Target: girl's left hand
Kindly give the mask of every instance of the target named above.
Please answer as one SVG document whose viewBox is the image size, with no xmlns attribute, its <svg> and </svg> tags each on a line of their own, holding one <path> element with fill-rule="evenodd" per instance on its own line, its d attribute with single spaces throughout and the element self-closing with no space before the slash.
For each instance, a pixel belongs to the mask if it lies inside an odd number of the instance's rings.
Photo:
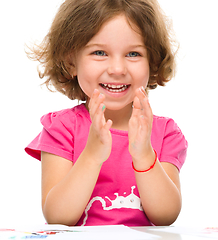
<svg viewBox="0 0 218 240">
<path fill-rule="evenodd" d="M 132 157 L 134 164 L 135 165 L 144 167 L 151 166 L 148 164 L 150 164 L 149 160 L 148 161 L 146 165 L 146 159 L 150 159 L 154 160 L 153 159 L 154 155 L 154 152 L 151 145 L 151 135 L 153 119 L 153 115 L 152 110 L 149 103 L 148 98 L 145 91 L 143 87 L 142 87 L 136 90 L 136 97 L 134 98 L 132 115 L 129 122 L 129 132 L 128 130 L 129 137 L 129 151 Z"/>
</svg>

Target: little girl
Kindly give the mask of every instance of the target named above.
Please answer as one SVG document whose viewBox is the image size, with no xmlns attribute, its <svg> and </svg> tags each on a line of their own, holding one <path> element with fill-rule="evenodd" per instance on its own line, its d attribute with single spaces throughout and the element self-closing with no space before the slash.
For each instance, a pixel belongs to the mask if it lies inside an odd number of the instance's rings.
<svg viewBox="0 0 218 240">
<path fill-rule="evenodd" d="M 41 161 L 42 167 L 42 207 L 43 213 L 48 223 L 71 225 L 106 225 L 123 224 L 129 226 L 169 225 L 175 221 L 179 214 L 181 207 L 181 198 L 179 172 L 186 158 L 187 142 L 175 122 L 169 118 L 153 116 L 146 92 L 158 85 L 162 86 L 171 79 L 174 71 L 174 56 L 167 28 L 164 17 L 156 0 L 66 0 L 61 6 L 55 18 L 48 34 L 41 45 L 33 49 L 34 56 L 44 68 L 39 77 L 46 77 L 47 86 L 52 85 L 58 90 L 70 98 L 82 100 L 86 102 L 73 108 L 47 114 L 40 119 L 43 126 L 42 132 L 25 148 L 27 153 Z"/>
</svg>

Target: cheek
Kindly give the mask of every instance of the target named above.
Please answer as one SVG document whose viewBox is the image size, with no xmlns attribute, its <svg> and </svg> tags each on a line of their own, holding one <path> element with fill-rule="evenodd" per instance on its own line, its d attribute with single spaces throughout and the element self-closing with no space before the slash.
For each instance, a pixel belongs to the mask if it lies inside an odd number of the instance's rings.
<svg viewBox="0 0 218 240">
<path fill-rule="evenodd" d="M 101 77 L 101 73 L 102 73 L 100 70 L 99 64 L 93 64 L 92 62 L 88 61 L 80 61 L 79 63 L 81 64 L 77 65 L 77 74 L 78 82 L 81 88 L 85 94 L 89 97 L 91 97 L 94 90 L 94 89 L 99 87 L 98 82 L 99 84 L 99 78 Z"/>
<path fill-rule="evenodd" d="M 150 69 L 148 64 L 144 64 L 140 66 L 137 70 L 135 68 L 136 78 L 137 80 L 138 78 L 138 83 L 141 87 L 142 86 L 146 87 L 148 83 L 150 75 Z"/>
<path fill-rule="evenodd" d="M 79 75 L 81 76 L 77 76 L 78 82 L 79 85 L 83 92 L 89 97 L 92 95 L 91 85 L 89 81 L 85 81 L 85 76 Z"/>
<path fill-rule="evenodd" d="M 144 81 L 146 81 L 144 83 L 147 88 L 148 81 L 149 83 L 150 74 L 150 70 L 148 67 L 148 70 L 146 72 Z"/>
<path fill-rule="evenodd" d="M 150 67 L 148 61 L 145 66 L 145 74 L 144 72 L 145 76 L 145 80 L 144 78 L 145 84 L 147 86 L 150 76 Z"/>
<path fill-rule="evenodd" d="M 78 81 L 78 83 L 80 86 L 80 87 L 85 94 L 89 97 L 91 97 L 93 92 L 96 87 L 96 82 L 94 78 L 93 77 L 92 71 L 93 73 L 93 71 L 86 69 L 83 70 L 85 71 L 78 71 L 77 77 Z"/>
</svg>

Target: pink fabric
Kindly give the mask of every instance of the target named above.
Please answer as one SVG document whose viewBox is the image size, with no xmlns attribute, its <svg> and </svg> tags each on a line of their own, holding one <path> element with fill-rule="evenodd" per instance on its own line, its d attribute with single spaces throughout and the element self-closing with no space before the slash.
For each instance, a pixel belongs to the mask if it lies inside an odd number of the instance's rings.
<svg viewBox="0 0 218 240">
<path fill-rule="evenodd" d="M 133 169 L 131 157 L 128 151 L 128 132 L 119 130 L 111 129 L 113 143 L 110 157 L 103 165 L 96 185 L 90 200 L 82 216 L 77 225 L 108 225 L 123 224 L 129 226 L 148 226 L 152 224 L 146 216 L 141 207 L 140 200 Z M 62 157 L 75 163 L 85 146 L 87 141 L 91 120 L 88 112 L 84 105 L 82 104 L 73 108 L 47 114 L 40 119 L 43 126 L 43 130 L 25 149 L 28 154 L 40 161 L 42 151 L 48 152 Z M 180 170 L 185 161 L 187 148 L 187 143 L 181 131 L 173 120 L 169 118 L 154 116 L 151 140 L 152 146 L 156 151 L 160 162 L 168 162 L 173 164 Z"/>
</svg>

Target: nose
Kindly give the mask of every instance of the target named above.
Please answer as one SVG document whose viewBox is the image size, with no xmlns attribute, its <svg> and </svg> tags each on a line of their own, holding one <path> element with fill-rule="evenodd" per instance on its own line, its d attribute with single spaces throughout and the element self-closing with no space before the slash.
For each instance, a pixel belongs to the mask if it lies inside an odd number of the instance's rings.
<svg viewBox="0 0 218 240">
<path fill-rule="evenodd" d="M 115 57 L 110 59 L 108 69 L 108 73 L 109 75 L 118 76 L 118 77 L 126 74 L 127 70 L 126 63 L 125 64 L 125 59 L 124 59 L 121 57 Z"/>
</svg>

